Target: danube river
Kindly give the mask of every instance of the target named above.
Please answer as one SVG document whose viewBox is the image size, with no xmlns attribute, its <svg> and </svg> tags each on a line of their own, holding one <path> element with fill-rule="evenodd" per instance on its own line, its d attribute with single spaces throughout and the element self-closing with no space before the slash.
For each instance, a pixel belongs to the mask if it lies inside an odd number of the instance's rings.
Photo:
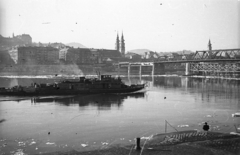
<svg viewBox="0 0 240 155">
<path fill-rule="evenodd" d="M 127 94 L 121 94 L 105 95 L 107 94 L 80 96 L 52 96 L 36 98 L 24 97 L 0 97 L 0 154 L 34 154 L 64 151 L 83 151 L 101 149 L 115 145 L 130 145 L 135 143 L 134 139 L 137 137 L 147 137 L 157 133 L 170 132 L 196 129 L 201 131 L 204 122 L 208 122 L 212 131 L 223 132 L 236 132 L 236 129 L 240 128 L 240 117 L 232 117 L 232 114 L 240 112 L 240 81 L 236 80 L 213 79 L 180 77 L 175 76 L 161 77 L 142 77 L 122 78 L 126 84 L 147 83 L 148 87 L 143 91 L 137 93 Z M 58 81 L 57 79 L 28 79 L 0 78 L 0 87 L 10 87 L 16 85 L 29 85 L 34 82 L 39 83 Z M 169 123 L 165 127 L 165 120 Z"/>
</svg>

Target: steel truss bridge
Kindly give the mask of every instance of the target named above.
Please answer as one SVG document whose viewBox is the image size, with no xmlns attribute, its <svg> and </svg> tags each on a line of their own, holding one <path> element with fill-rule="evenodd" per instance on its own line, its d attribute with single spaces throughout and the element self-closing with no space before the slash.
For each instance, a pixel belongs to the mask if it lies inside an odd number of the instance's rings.
<svg viewBox="0 0 240 155">
<path fill-rule="evenodd" d="M 150 62 L 120 62 L 118 65 L 119 69 L 123 67 L 127 67 L 128 69 L 128 74 L 130 74 L 130 70 L 131 66 L 139 66 L 139 73 L 143 72 L 142 71 L 142 67 L 147 66 L 152 66 L 152 74 L 165 74 L 165 71 L 170 70 L 185 70 L 185 74 L 188 75 L 192 75 L 196 74 L 201 75 L 226 76 L 232 76 L 234 77 L 239 76 L 240 78 L 240 49 L 219 49 L 221 50 L 216 50 L 196 51 L 194 54 L 190 55 L 183 55 L 180 57 L 160 61 Z"/>
</svg>

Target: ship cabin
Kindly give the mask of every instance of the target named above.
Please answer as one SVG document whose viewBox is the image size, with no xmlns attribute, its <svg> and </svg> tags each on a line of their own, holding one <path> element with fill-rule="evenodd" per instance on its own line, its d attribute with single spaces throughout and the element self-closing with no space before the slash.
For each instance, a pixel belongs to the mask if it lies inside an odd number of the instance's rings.
<svg viewBox="0 0 240 155">
<path fill-rule="evenodd" d="M 79 81 L 65 81 L 58 83 L 58 85 L 59 89 L 64 89 L 79 90 L 84 90 L 88 88 L 89 87 L 89 83 L 87 83 Z"/>
<path fill-rule="evenodd" d="M 114 78 L 110 75 L 102 75 L 101 74 L 100 79 L 95 78 L 93 79 L 88 79 L 84 77 L 80 77 L 80 79 L 76 81 L 69 81 L 67 80 L 57 83 L 54 84 L 53 89 L 69 90 L 78 90 L 95 89 L 118 89 L 127 87 L 121 80 L 120 78 Z M 43 86 L 40 88 L 44 88 Z M 49 87 L 48 88 L 49 90 Z"/>
<path fill-rule="evenodd" d="M 114 78 L 110 75 L 102 75 L 101 74 L 100 79 L 96 80 L 94 80 L 91 86 L 91 88 L 98 89 L 116 89 L 123 88 L 124 85 L 120 78 Z"/>
<path fill-rule="evenodd" d="M 101 80 L 105 80 L 114 79 L 110 76 L 112 75 L 101 75 Z"/>
</svg>

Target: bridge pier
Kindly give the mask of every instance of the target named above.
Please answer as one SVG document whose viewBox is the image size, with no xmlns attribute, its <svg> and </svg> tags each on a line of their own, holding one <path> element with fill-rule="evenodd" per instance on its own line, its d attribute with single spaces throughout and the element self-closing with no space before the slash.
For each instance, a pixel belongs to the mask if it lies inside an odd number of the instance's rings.
<svg viewBox="0 0 240 155">
<path fill-rule="evenodd" d="M 154 63 L 152 66 L 152 76 L 154 76 L 154 75 L 155 71 L 154 73 L 155 67 Z"/>
<path fill-rule="evenodd" d="M 118 72 L 118 78 L 120 75 L 120 65 L 118 63 L 118 70 L 117 68 Z"/>
<path fill-rule="evenodd" d="M 186 76 L 190 75 L 190 63 L 185 63 L 185 74 Z"/>
<path fill-rule="evenodd" d="M 128 78 L 130 75 L 130 71 L 131 65 L 129 63 L 128 68 Z"/>
<path fill-rule="evenodd" d="M 142 74 L 142 66 L 140 64 L 139 69 L 139 75 L 141 78 Z"/>
</svg>

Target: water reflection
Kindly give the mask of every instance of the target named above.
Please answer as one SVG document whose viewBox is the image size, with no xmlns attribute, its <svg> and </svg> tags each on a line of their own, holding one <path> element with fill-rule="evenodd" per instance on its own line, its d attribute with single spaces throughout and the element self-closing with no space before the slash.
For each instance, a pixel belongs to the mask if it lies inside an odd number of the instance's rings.
<svg viewBox="0 0 240 155">
<path fill-rule="evenodd" d="M 84 107 L 91 106 L 98 107 L 99 110 L 110 110 L 112 106 L 120 108 L 125 99 L 132 98 L 144 98 L 145 94 L 144 92 L 136 92 L 138 93 L 122 94 L 108 94 L 88 95 L 71 96 L 63 97 L 57 97 L 37 98 L 33 98 L 31 99 L 31 103 L 35 104 L 38 103 L 56 103 L 60 105 L 68 106 L 72 106 L 77 105 L 80 107 Z"/>
<path fill-rule="evenodd" d="M 239 96 L 240 88 L 240 80 L 219 79 L 197 78 L 186 77 L 170 76 L 162 76 L 158 77 L 142 77 L 142 82 L 149 83 L 148 85 L 150 90 L 167 89 L 173 89 L 176 90 L 174 91 L 185 90 L 185 92 L 189 94 L 193 94 L 196 96 L 195 99 L 198 100 L 200 99 L 202 103 L 206 104 L 206 106 L 213 107 L 214 107 L 214 105 L 220 106 L 219 105 L 225 106 L 227 102 L 227 106 L 235 106 L 236 108 L 236 102 L 237 104 L 237 108 L 240 109 L 240 100 Z M 140 83 L 139 78 L 137 77 L 132 77 L 131 80 L 132 83 Z M 211 105 L 207 104 L 211 102 Z"/>
</svg>

